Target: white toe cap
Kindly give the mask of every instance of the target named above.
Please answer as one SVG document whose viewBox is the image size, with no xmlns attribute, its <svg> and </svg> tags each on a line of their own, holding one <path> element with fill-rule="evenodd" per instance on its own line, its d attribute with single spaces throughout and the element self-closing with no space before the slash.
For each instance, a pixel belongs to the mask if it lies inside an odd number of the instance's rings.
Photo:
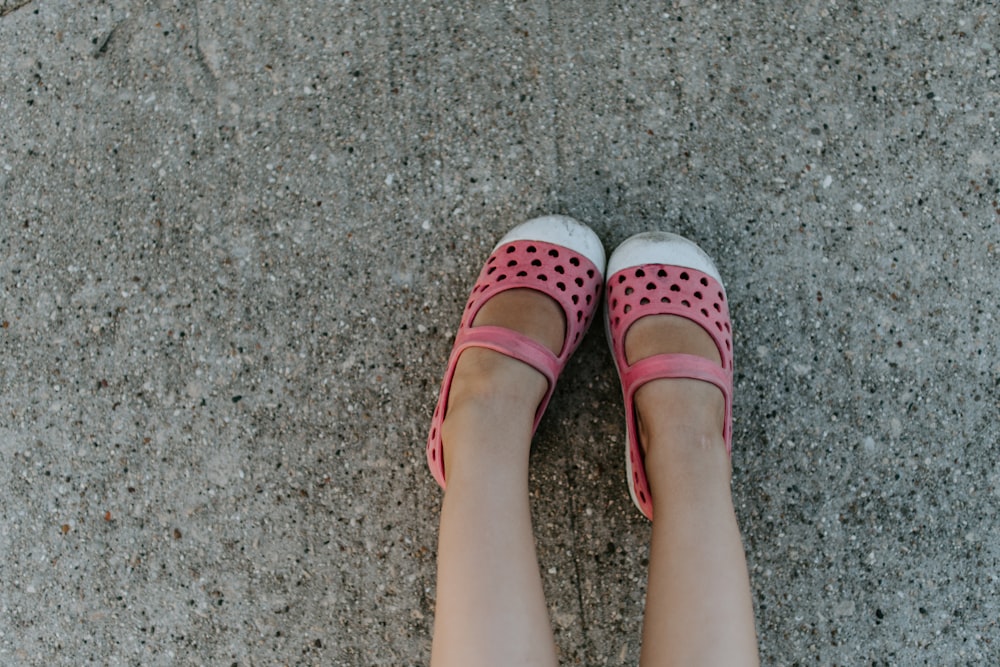
<svg viewBox="0 0 1000 667">
<path fill-rule="evenodd" d="M 568 248 L 586 257 L 599 269 L 603 279 L 605 268 L 605 250 L 598 236 L 587 226 L 567 216 L 549 215 L 532 219 L 513 228 L 497 243 L 493 250 L 509 242 L 525 240 L 552 243 Z"/>
<path fill-rule="evenodd" d="M 721 276 L 711 259 L 703 250 L 694 243 L 678 235 L 668 232 L 654 231 L 631 236 L 614 250 L 608 263 L 607 275 L 612 276 L 619 271 L 630 267 L 651 264 L 664 264 L 694 269 L 710 275 L 722 284 Z"/>
</svg>

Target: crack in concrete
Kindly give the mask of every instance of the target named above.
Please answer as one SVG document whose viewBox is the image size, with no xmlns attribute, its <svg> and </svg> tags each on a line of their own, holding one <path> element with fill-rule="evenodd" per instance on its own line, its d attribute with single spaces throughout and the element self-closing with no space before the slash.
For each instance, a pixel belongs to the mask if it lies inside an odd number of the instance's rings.
<svg viewBox="0 0 1000 667">
<path fill-rule="evenodd" d="M 591 664 L 589 650 L 591 646 L 588 620 L 584 603 L 583 589 L 579 553 L 582 546 L 577 539 L 577 530 L 576 519 L 578 508 L 575 501 L 576 495 L 576 481 L 573 472 L 573 464 L 571 460 L 567 460 L 565 472 L 569 489 L 569 509 L 568 514 L 574 554 L 572 558 L 574 569 L 575 588 L 580 616 L 581 634 L 583 638 L 582 647 L 586 664 Z"/>
<path fill-rule="evenodd" d="M 0 18 L 1 18 L 19 9 L 32 2 L 32 0 L 0 0 Z"/>
<path fill-rule="evenodd" d="M 561 191 L 558 186 L 561 182 L 564 159 L 558 137 L 557 117 L 559 101 L 554 73 L 556 72 L 555 26 L 551 1 L 545 0 L 544 5 L 549 36 L 548 43 L 548 60 L 550 65 L 544 78 L 547 85 L 548 106 L 546 116 L 548 127 L 546 138 L 551 148 L 551 163 L 549 167 L 552 173 L 550 182 L 552 185 L 546 195 L 549 202 L 549 210 L 554 213 L 563 213 Z"/>
<path fill-rule="evenodd" d="M 119 34 L 120 29 L 127 23 L 127 20 L 122 20 L 115 24 L 103 39 L 102 39 L 93 53 L 93 58 L 97 59 L 103 57 L 108 53 L 109 49 Z"/>
<path fill-rule="evenodd" d="M 202 43 L 201 32 L 201 24 L 202 26 L 200 3 L 196 1 L 193 3 L 193 22 L 196 59 L 198 63 L 210 79 L 210 88 L 214 91 L 218 90 L 219 77 L 208 56 Z"/>
</svg>

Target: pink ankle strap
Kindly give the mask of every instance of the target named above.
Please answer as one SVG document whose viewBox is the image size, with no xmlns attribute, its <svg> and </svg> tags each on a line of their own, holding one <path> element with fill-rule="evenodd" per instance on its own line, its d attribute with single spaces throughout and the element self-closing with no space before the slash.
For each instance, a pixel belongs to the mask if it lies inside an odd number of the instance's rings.
<svg viewBox="0 0 1000 667">
<path fill-rule="evenodd" d="M 474 347 L 490 349 L 523 362 L 540 372 L 547 380 L 548 388 L 534 420 L 533 429 L 538 426 L 544 407 L 554 388 L 560 369 L 560 361 L 549 349 L 536 341 L 522 334 L 502 327 L 490 326 L 479 326 L 461 331 L 456 338 L 453 354 L 457 357 L 467 348 Z"/>
<path fill-rule="evenodd" d="M 723 435 L 726 443 L 727 453 L 731 453 L 732 444 L 731 431 L 732 390 L 730 376 L 720 365 L 701 356 L 682 354 L 666 354 L 653 356 L 638 361 L 623 372 L 621 379 L 623 386 L 627 387 L 626 402 L 633 406 L 635 394 L 641 386 L 651 381 L 666 378 L 678 378 L 698 380 L 714 385 L 722 392 L 725 401 L 726 411 Z"/>
</svg>

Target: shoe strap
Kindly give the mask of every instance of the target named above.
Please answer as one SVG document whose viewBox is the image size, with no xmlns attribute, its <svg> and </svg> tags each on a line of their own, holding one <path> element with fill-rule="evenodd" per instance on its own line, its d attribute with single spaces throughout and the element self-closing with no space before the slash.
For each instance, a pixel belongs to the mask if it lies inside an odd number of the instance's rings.
<svg viewBox="0 0 1000 667">
<path fill-rule="evenodd" d="M 657 354 L 638 361 L 622 370 L 622 385 L 625 389 L 626 400 L 633 413 L 629 418 L 634 419 L 634 404 L 635 394 L 642 385 L 655 380 L 674 379 L 699 380 L 717 386 L 726 404 L 726 412 L 722 435 L 725 440 L 727 453 L 732 453 L 732 421 L 733 401 L 732 378 L 723 367 L 709 359 L 691 354 Z"/>
<path fill-rule="evenodd" d="M 723 433 L 726 444 L 727 452 L 731 452 L 731 439 L 732 379 L 728 372 L 717 363 L 700 356 L 685 354 L 662 354 L 651 356 L 638 361 L 634 364 L 623 369 L 622 380 L 628 404 L 633 406 L 635 394 L 641 386 L 649 382 L 660 379 L 690 379 L 706 382 L 717 387 L 723 394 L 726 412 Z"/>
<path fill-rule="evenodd" d="M 548 385 L 545 396 L 540 404 L 534 420 L 533 431 L 537 426 L 552 393 L 563 364 L 551 350 L 530 337 L 505 327 L 485 325 L 462 330 L 456 338 L 453 354 L 456 358 L 465 350 L 472 347 L 489 349 L 527 364 L 545 377 Z"/>
</svg>

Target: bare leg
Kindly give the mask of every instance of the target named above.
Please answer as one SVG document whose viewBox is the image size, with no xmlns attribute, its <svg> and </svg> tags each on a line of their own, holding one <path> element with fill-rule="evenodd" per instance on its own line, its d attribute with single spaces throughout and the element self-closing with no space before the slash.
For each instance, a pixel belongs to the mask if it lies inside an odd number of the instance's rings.
<svg viewBox="0 0 1000 667">
<path fill-rule="evenodd" d="M 545 377 L 525 364 L 489 350 L 471 348 L 463 353 L 456 368 L 445 421 L 442 427 L 447 488 L 442 507 L 439 539 L 437 600 L 431 662 L 436 667 L 451 665 L 557 665 L 556 653 L 535 552 L 528 496 L 528 466 L 532 421 L 546 389 Z M 511 290 L 493 297 L 477 315 L 474 325 L 500 325 L 525 333 L 559 353 L 566 324 L 560 307 L 548 297 L 530 290 Z"/>
<path fill-rule="evenodd" d="M 639 416 L 639 437 L 646 453 L 645 464 L 654 506 L 653 530 L 641 662 L 644 667 L 672 665 L 759 665 L 748 574 L 730 491 L 731 470 L 723 439 L 724 401 L 721 393 L 712 385 L 699 381 L 670 379 L 653 381 L 638 390 L 635 403 Z M 655 353 L 685 352 L 719 361 L 719 355 L 709 336 L 697 325 L 679 317 L 656 316 L 641 319 L 628 331 L 626 350 L 630 363 Z"/>
</svg>

